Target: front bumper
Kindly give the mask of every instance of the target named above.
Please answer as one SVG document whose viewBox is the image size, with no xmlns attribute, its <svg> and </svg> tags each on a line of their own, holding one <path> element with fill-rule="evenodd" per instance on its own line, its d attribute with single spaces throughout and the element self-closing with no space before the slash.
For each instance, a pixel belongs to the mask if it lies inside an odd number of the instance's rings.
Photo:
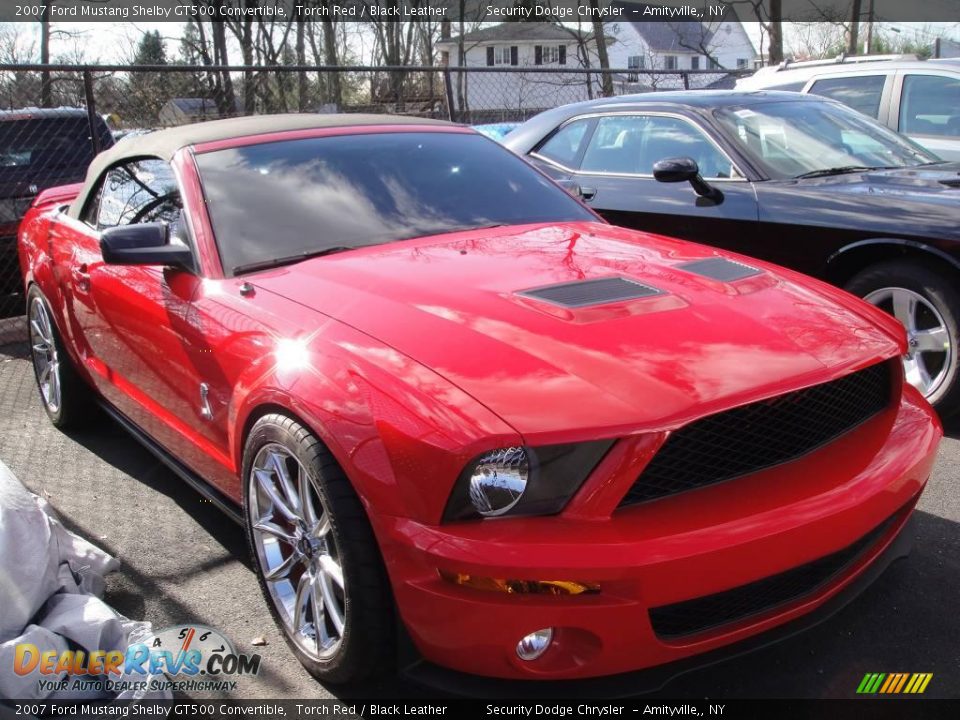
<svg viewBox="0 0 960 720">
<path fill-rule="evenodd" d="M 617 510 L 606 518 L 586 519 L 566 513 L 553 517 L 503 519 L 430 526 L 399 518 L 381 518 L 378 530 L 401 618 L 418 653 L 430 663 L 457 671 L 496 678 L 554 680 L 615 675 L 658 666 L 677 668 L 690 660 L 701 660 L 835 604 L 888 561 L 931 470 L 942 431 L 933 410 L 908 386 L 900 402 L 829 445 L 791 463 L 692 492 Z M 748 615 L 682 636 L 656 634 L 650 610 L 725 593 L 821 560 L 851 548 L 857 550 L 823 582 L 788 600 L 752 610 Z M 490 578 L 581 581 L 600 584 L 599 594 L 572 596 L 519 595 L 464 588 L 439 578 L 439 570 Z M 523 662 L 514 651 L 520 637 L 544 627 L 556 628 L 554 644 L 539 660 Z"/>
</svg>

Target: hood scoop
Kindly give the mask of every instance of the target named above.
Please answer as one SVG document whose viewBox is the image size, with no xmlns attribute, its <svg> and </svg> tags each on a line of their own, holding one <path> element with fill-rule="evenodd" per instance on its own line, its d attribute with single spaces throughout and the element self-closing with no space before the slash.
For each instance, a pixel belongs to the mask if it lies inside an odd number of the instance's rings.
<svg viewBox="0 0 960 720">
<path fill-rule="evenodd" d="M 731 282 L 760 274 L 762 270 L 721 257 L 715 257 L 685 263 L 675 266 L 678 269 L 722 282 Z"/>
<path fill-rule="evenodd" d="M 664 294 L 661 290 L 621 277 L 606 278 L 578 281 L 547 286 L 518 292 L 522 296 L 532 298 L 565 308 L 581 308 L 654 296 Z"/>
</svg>

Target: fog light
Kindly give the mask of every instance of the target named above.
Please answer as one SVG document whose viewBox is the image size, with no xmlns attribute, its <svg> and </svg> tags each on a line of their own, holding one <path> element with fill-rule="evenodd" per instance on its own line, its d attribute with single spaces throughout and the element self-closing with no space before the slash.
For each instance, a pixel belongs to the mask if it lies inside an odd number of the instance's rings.
<svg viewBox="0 0 960 720">
<path fill-rule="evenodd" d="M 553 628 L 547 628 L 538 630 L 523 637 L 517 645 L 516 651 L 519 658 L 526 661 L 532 661 L 542 656 L 549 647 L 553 638 Z"/>
</svg>

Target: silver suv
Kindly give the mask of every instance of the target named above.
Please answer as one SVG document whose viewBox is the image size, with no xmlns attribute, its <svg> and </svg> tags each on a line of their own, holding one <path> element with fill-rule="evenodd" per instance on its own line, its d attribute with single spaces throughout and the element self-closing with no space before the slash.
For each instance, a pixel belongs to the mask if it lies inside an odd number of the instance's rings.
<svg viewBox="0 0 960 720">
<path fill-rule="evenodd" d="M 785 61 L 779 65 L 762 68 L 752 76 L 739 80 L 736 85 L 737 90 L 779 90 L 818 94 L 838 100 L 902 133 L 945 160 L 960 161 L 960 58 L 929 60 L 919 60 L 913 55 L 841 57 L 833 60 L 802 62 Z"/>
</svg>

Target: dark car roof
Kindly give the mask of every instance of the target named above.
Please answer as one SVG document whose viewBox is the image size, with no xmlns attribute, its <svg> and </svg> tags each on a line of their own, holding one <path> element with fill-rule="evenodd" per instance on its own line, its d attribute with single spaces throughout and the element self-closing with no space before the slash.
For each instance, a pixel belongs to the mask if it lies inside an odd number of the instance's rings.
<svg viewBox="0 0 960 720">
<path fill-rule="evenodd" d="M 0 110 L 0 122 L 11 122 L 30 119 L 53 118 L 70 118 L 79 117 L 86 118 L 87 114 L 86 110 L 82 108 L 61 107 L 55 108 L 48 108 L 26 107 L 25 108 L 6 110 Z"/>
<path fill-rule="evenodd" d="M 248 116 L 188 124 L 129 138 L 98 155 L 89 167 L 84 188 L 71 206 L 69 213 L 72 217 L 78 217 L 89 193 L 91 181 L 97 178 L 109 167 L 122 161 L 145 157 L 157 157 L 169 162 L 176 152 L 182 148 L 204 143 L 286 131 L 340 127 L 392 125 L 452 126 L 449 122 L 437 120 L 388 115 L 356 114 L 317 114 L 302 113 Z"/>
<path fill-rule="evenodd" d="M 512 132 L 504 139 L 504 144 L 516 153 L 526 154 L 550 131 L 570 118 L 596 111 L 638 111 L 655 107 L 684 107 L 696 110 L 787 101 L 806 102 L 834 102 L 824 97 L 790 92 L 776 91 L 696 90 L 684 91 L 663 91 L 602 98 L 566 105 L 541 113 Z"/>
</svg>

